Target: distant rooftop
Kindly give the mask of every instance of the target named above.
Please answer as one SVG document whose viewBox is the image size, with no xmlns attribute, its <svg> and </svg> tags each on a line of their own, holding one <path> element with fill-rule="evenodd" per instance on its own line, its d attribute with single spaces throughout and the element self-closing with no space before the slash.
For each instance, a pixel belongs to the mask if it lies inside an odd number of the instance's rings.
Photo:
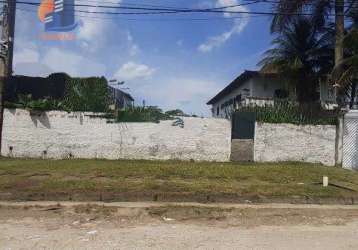
<svg viewBox="0 0 358 250">
<path fill-rule="evenodd" d="M 116 86 L 111 85 L 107 85 L 111 88 L 114 89 L 118 92 L 125 96 L 132 101 L 134 101 L 134 98 L 128 93 L 123 91 Z"/>
<path fill-rule="evenodd" d="M 212 105 L 225 96 L 229 94 L 234 90 L 241 86 L 243 84 L 250 79 L 255 77 L 270 78 L 277 77 L 277 73 L 269 73 L 258 71 L 250 71 L 246 70 L 238 77 L 222 90 L 206 104 L 208 105 Z"/>
</svg>

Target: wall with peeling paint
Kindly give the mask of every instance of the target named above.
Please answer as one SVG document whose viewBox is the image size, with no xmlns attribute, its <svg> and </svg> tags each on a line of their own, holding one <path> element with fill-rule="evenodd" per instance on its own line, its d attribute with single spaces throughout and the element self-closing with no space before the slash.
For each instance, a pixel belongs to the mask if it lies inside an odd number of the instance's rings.
<svg viewBox="0 0 358 250">
<path fill-rule="evenodd" d="M 333 166 L 335 165 L 336 143 L 336 126 L 326 125 L 316 125 L 318 126 L 308 125 L 278 124 L 256 123 L 254 146 L 254 162 L 273 162 L 292 161 L 297 162 L 320 163 L 326 165 Z"/>
<path fill-rule="evenodd" d="M 208 118 L 184 118 L 184 128 L 173 126 L 173 121 L 163 121 L 158 124 L 152 123 L 107 123 L 106 119 L 95 117 L 93 113 L 74 112 L 70 113 L 59 111 L 32 113 L 25 110 L 5 109 L 2 150 L 1 155 L 11 157 L 47 158 L 61 159 L 72 158 L 95 159 L 151 159 L 166 160 L 171 159 L 205 161 L 216 161 L 225 162 L 230 160 L 231 140 L 231 126 L 229 120 Z"/>
</svg>

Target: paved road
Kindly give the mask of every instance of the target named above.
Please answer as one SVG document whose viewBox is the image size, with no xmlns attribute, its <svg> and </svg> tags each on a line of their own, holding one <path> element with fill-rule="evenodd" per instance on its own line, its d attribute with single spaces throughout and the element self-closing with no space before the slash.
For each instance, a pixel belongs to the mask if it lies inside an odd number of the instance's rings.
<svg viewBox="0 0 358 250">
<path fill-rule="evenodd" d="M 59 206 L 55 204 L 47 204 L 32 206 L 24 204 L 13 206 L 0 204 L 0 249 L 286 249 L 358 249 L 358 211 L 357 207 L 272 205 L 258 206 L 237 206 L 233 209 L 231 205 L 197 207 L 193 204 L 182 206 L 161 204 L 160 206 L 149 204 L 105 205 L 71 205 Z"/>
</svg>

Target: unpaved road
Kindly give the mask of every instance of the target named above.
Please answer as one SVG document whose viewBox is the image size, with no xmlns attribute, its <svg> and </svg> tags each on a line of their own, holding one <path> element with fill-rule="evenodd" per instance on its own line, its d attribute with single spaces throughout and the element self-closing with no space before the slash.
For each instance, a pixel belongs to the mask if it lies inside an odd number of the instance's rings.
<svg viewBox="0 0 358 250">
<path fill-rule="evenodd" d="M 190 204 L 93 204 L 89 205 L 79 204 L 63 204 L 59 205 L 50 203 L 36 204 L 6 204 L 0 203 L 0 249 L 286 249 L 358 249 L 358 207 L 330 206 L 261 205 L 252 206 L 236 205 L 218 205 L 210 206 Z"/>
</svg>

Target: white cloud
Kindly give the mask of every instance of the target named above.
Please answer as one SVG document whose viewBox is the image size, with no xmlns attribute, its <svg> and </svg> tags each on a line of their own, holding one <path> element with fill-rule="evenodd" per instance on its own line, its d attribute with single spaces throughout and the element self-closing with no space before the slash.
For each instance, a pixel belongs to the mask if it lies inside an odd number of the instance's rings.
<svg viewBox="0 0 358 250">
<path fill-rule="evenodd" d="M 175 78 L 170 77 L 157 80 L 154 82 L 149 82 L 145 84 L 141 83 L 138 83 L 132 88 L 135 93 L 135 96 L 141 96 L 147 99 L 149 104 L 159 105 L 166 110 L 179 108 L 189 113 L 193 112 L 198 115 L 208 116 L 210 112 L 209 106 L 206 105 L 207 101 L 214 95 L 217 93 L 220 88 L 214 81 L 206 79 L 191 77 Z"/>
<path fill-rule="evenodd" d="M 235 14 L 235 17 L 242 17 L 240 18 L 234 19 L 232 28 L 230 30 L 223 33 L 219 35 L 211 37 L 208 38 L 206 42 L 202 43 L 198 48 L 199 51 L 204 53 L 212 51 L 214 48 L 219 47 L 229 40 L 233 35 L 240 34 L 244 29 L 247 25 L 249 20 L 247 14 L 240 14 L 224 13 L 223 16 L 227 18 L 232 18 Z M 237 5 L 239 4 L 238 0 L 217 0 L 216 7 L 230 6 Z M 246 12 L 248 11 L 248 9 L 242 6 L 237 6 L 227 9 L 231 11 Z"/>
<path fill-rule="evenodd" d="M 105 47 L 108 38 L 107 34 L 110 34 L 110 27 L 114 27 L 112 23 L 106 20 L 96 19 L 84 18 L 79 21 L 79 25 L 77 31 L 76 39 L 81 47 L 83 49 L 90 52 L 94 52 Z"/>
<path fill-rule="evenodd" d="M 176 42 L 177 46 L 182 47 L 184 43 L 183 40 L 179 40 Z"/>
<path fill-rule="evenodd" d="M 54 70 L 50 68 L 46 65 L 41 63 L 36 63 L 33 62 L 29 63 L 16 63 L 18 64 L 14 65 L 14 69 L 15 75 L 20 75 L 31 76 L 40 77 L 38 76 L 45 77 L 54 72 Z"/>
<path fill-rule="evenodd" d="M 138 45 L 133 42 L 133 38 L 130 32 L 127 33 L 127 38 L 129 49 L 129 55 L 133 57 L 134 56 L 138 55 L 140 53 L 140 49 Z"/>
<path fill-rule="evenodd" d="M 32 13 L 26 12 L 19 10 L 18 15 L 22 17 L 16 19 L 15 39 L 14 58 L 14 65 L 20 63 L 27 63 L 38 62 L 40 55 L 38 49 L 38 37 L 34 34 L 39 30 L 34 21 L 34 16 Z M 34 29 L 29 29 L 29 22 L 33 28 Z"/>
<path fill-rule="evenodd" d="M 117 59 L 112 52 L 116 49 L 125 51 L 126 49 L 131 48 L 134 43 L 132 38 L 128 42 L 126 36 L 127 32 L 124 28 L 123 31 L 114 20 L 105 20 L 88 18 L 84 18 L 81 25 L 76 29 L 76 41 L 48 41 L 40 39 L 44 31 L 43 25 L 38 19 L 36 13 L 19 10 L 18 16 L 16 20 L 16 28 L 14 56 L 14 73 L 19 75 L 40 76 L 45 76 L 53 72 L 65 71 L 74 76 L 95 76 L 106 75 L 107 71 L 106 65 L 116 62 Z M 132 54 L 139 50 L 138 45 L 137 48 L 132 48 Z M 29 30 L 29 23 L 32 28 Z"/>
<path fill-rule="evenodd" d="M 106 67 L 102 64 L 96 62 L 82 56 L 74 52 L 67 50 L 62 50 L 58 48 L 50 48 L 43 57 L 42 62 L 58 72 L 65 72 L 72 76 L 80 76 L 84 77 L 89 76 L 101 76 L 105 75 L 106 71 Z"/>
<path fill-rule="evenodd" d="M 92 13 L 86 13 L 86 16 L 80 16 L 77 21 L 78 21 L 77 38 L 79 44 L 82 48 L 91 52 L 95 52 L 99 49 L 105 47 L 110 36 L 116 28 L 116 24 L 113 20 L 109 19 L 100 18 L 98 14 Z M 75 7 L 82 11 L 95 12 L 101 11 L 103 9 L 93 6 L 87 8 L 80 6 L 82 7 Z M 123 0 L 110 1 L 112 2 L 109 4 L 104 4 L 110 6 L 121 6 L 119 5 Z M 115 10 L 113 9 L 108 9 L 108 11 Z M 79 4 L 83 4 L 83 2 L 79 2 Z"/>
<path fill-rule="evenodd" d="M 129 52 L 130 56 L 135 56 L 139 54 L 140 52 L 140 50 L 138 46 L 139 45 L 134 44 L 130 45 L 130 47 Z"/>
<path fill-rule="evenodd" d="M 45 65 L 40 63 L 40 55 L 37 49 L 23 48 L 25 49 L 21 49 L 15 50 L 14 57 L 13 65 L 15 74 L 19 74 L 33 76 L 46 76 L 51 73 L 51 69 Z"/>
<path fill-rule="evenodd" d="M 83 77 L 92 76 L 101 76 L 105 75 L 106 71 L 105 65 L 96 62 L 88 58 L 84 57 L 76 52 L 55 47 L 45 50 L 41 56 L 38 49 L 30 49 L 26 48 L 21 50 L 17 50 L 14 56 L 14 70 L 15 74 L 19 74 L 33 76 L 46 76 L 54 72 L 65 72 L 74 77 L 79 76 Z"/>
<path fill-rule="evenodd" d="M 21 13 L 21 18 L 17 18 L 15 46 L 14 53 L 14 74 L 33 76 L 46 76 L 51 73 L 60 71 L 68 73 L 73 76 L 98 76 L 106 74 L 106 68 L 103 64 L 97 63 L 83 55 L 78 48 L 74 42 L 73 44 L 73 49 L 64 49 L 61 47 L 69 47 L 60 41 L 57 42 L 58 46 L 49 46 L 46 41 L 42 41 L 39 35 L 42 31 L 42 26 L 41 22 L 37 27 L 37 17 L 35 14 L 26 12 Z M 29 23 L 33 23 L 34 29 L 29 29 Z M 68 43 L 73 43 L 69 41 Z M 93 58 L 98 58 L 94 56 Z"/>
<path fill-rule="evenodd" d="M 18 64 L 19 63 L 26 63 L 39 62 L 39 60 L 40 56 L 38 51 L 34 49 L 27 48 L 23 48 L 25 49 L 17 50 L 15 55 L 14 56 L 14 65 Z"/>
<path fill-rule="evenodd" d="M 155 73 L 156 69 L 150 67 L 144 64 L 139 64 L 132 62 L 128 62 L 120 67 L 118 71 L 113 76 L 119 80 L 126 80 L 141 79 L 145 79 L 150 77 Z"/>
</svg>

